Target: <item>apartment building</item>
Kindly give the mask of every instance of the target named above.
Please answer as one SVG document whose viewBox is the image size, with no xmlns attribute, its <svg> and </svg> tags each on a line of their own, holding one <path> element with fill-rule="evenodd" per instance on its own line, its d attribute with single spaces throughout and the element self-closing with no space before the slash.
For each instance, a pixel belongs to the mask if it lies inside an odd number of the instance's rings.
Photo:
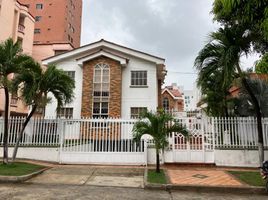
<svg viewBox="0 0 268 200">
<path fill-rule="evenodd" d="M 26 53 L 30 55 L 32 54 L 33 36 L 34 32 L 34 22 L 35 22 L 34 18 L 30 13 L 27 6 L 21 3 L 20 1 L 16 0 L 0 0 L 0 41 L 2 42 L 9 38 L 11 38 L 15 41 L 19 41 L 21 42 L 24 53 Z"/>
<path fill-rule="evenodd" d="M 20 0 L 20 1 L 28 6 L 31 14 L 34 16 L 35 20 L 34 39 L 33 52 L 33 56 L 38 62 L 46 58 L 71 50 L 80 46 L 81 28 L 82 6 L 82 0 Z"/>
<path fill-rule="evenodd" d="M 0 0 L 0 43 L 11 37 L 15 42 L 18 41 L 20 42 L 22 46 L 23 52 L 29 55 L 32 55 L 34 28 L 35 19 L 30 13 L 27 6 L 23 4 L 17 0 Z M 16 95 L 10 95 L 10 115 L 26 115 L 28 111 L 27 107 L 23 102 L 18 99 Z M 0 91 L 0 116 L 3 116 L 5 102 L 4 99 L 4 91 L 2 88 Z"/>
</svg>

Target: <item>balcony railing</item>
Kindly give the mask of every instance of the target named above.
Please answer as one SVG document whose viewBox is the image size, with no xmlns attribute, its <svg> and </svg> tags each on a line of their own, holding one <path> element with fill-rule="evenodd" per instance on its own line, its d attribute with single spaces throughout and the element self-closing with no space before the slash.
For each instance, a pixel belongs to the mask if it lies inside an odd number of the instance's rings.
<svg viewBox="0 0 268 200">
<path fill-rule="evenodd" d="M 24 35 L 25 26 L 21 24 L 19 24 L 18 27 L 18 32 L 23 33 Z"/>
</svg>

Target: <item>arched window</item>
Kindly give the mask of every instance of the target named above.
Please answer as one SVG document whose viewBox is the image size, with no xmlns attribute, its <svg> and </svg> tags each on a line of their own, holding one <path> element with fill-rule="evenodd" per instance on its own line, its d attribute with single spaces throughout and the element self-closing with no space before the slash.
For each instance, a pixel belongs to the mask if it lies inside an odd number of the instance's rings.
<svg viewBox="0 0 268 200">
<path fill-rule="evenodd" d="M 163 102 L 163 108 L 165 111 L 169 111 L 169 99 L 166 97 L 164 97 Z"/>
<path fill-rule="evenodd" d="M 109 65 L 108 65 L 104 63 L 98 63 L 94 68 L 93 88 L 93 117 L 96 118 L 107 118 L 108 116 L 109 110 L 109 106 L 110 86 L 110 70 Z"/>
</svg>

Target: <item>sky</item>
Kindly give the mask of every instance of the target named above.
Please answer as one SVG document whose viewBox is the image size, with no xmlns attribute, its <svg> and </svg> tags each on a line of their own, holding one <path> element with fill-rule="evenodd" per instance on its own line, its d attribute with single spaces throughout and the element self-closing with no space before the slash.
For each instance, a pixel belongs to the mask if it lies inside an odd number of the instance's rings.
<svg viewBox="0 0 268 200">
<path fill-rule="evenodd" d="M 83 45 L 103 39 L 125 46 L 149 53 L 166 59 L 166 67 L 168 71 L 165 81 L 165 85 L 169 85 L 172 83 L 176 83 L 188 90 L 194 88 L 195 82 L 197 75 L 193 65 L 195 58 L 206 42 L 210 32 L 217 30 L 219 24 L 213 22 L 213 16 L 210 12 L 212 8 L 213 0 L 83 0 L 82 32 L 81 43 Z M 247 68 L 251 67 L 258 57 L 257 55 L 253 55 L 248 58 L 243 58 L 241 63 L 242 67 Z"/>
</svg>

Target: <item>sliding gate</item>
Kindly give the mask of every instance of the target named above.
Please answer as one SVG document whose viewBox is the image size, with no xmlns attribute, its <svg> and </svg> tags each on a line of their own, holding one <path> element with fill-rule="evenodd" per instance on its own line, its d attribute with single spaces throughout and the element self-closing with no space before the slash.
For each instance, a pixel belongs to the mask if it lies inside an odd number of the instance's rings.
<svg viewBox="0 0 268 200">
<path fill-rule="evenodd" d="M 60 152 L 59 151 L 60 163 L 73 164 L 114 164 L 137 165 L 141 165 L 146 163 L 146 156 L 145 158 L 146 146 L 143 140 L 136 142 L 133 140 L 132 131 L 133 126 L 136 120 L 108 119 L 83 119 L 75 120 L 72 119 L 68 120 L 61 120 L 59 129 L 61 133 Z"/>
</svg>

